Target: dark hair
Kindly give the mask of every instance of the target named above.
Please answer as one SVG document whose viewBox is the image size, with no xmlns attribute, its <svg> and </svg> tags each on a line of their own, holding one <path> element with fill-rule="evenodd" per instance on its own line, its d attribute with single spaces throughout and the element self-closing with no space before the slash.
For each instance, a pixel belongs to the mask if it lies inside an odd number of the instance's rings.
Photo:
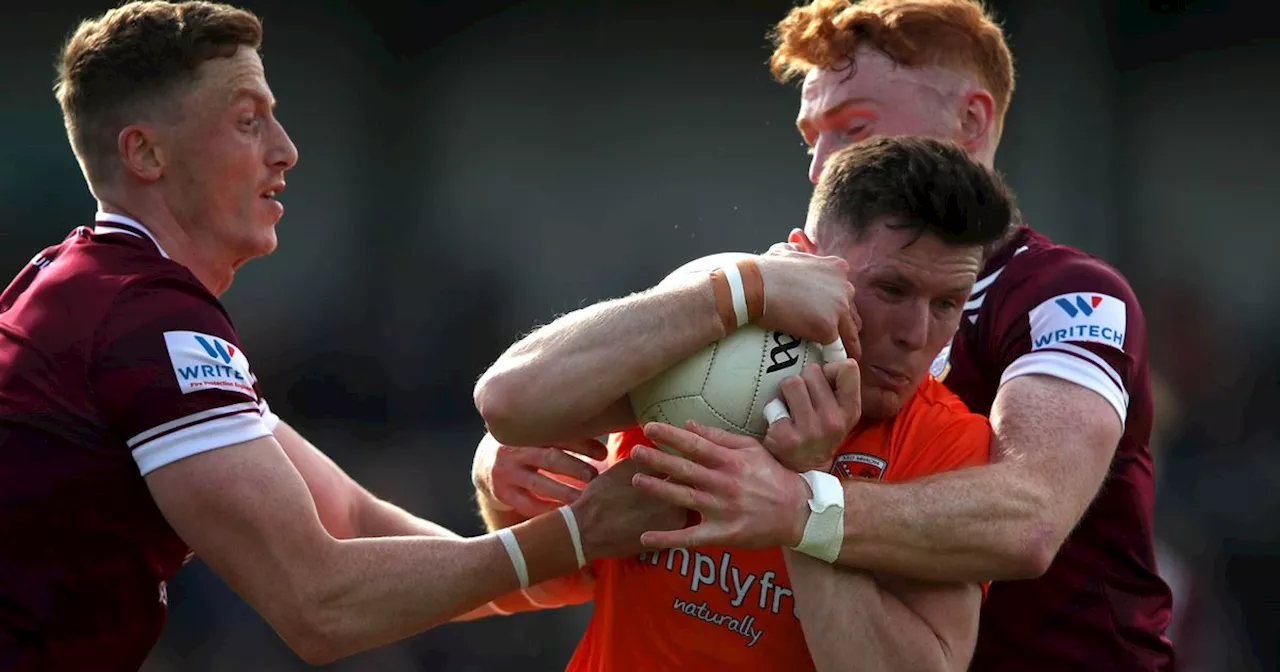
<svg viewBox="0 0 1280 672">
<path fill-rule="evenodd" d="M 192 82 L 200 65 L 209 59 L 233 56 L 240 46 L 259 49 L 262 38 L 262 24 L 254 14 L 228 5 L 208 2 L 170 2 L 153 0 L 128 3 L 81 23 L 61 49 L 57 65 L 58 75 L 54 90 L 62 111 L 70 142 L 91 183 L 106 176 L 109 158 L 115 156 L 119 131 L 144 112 L 138 107 L 150 104 Z"/>
<path fill-rule="evenodd" d="M 890 228 L 911 230 L 919 236 L 930 234 L 951 245 L 988 245 L 1004 238 L 1017 214 L 1013 196 L 998 174 L 975 161 L 956 143 L 920 137 L 881 137 L 862 141 L 834 153 L 828 160 L 810 201 L 810 216 L 841 228 L 831 233 L 850 233 L 860 238 L 876 224 L 888 219 Z"/>
</svg>

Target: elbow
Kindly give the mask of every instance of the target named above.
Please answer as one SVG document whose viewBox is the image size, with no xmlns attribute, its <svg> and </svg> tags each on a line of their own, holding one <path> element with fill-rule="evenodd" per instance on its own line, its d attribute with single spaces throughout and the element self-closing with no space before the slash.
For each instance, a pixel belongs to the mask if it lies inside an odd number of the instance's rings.
<svg viewBox="0 0 1280 672">
<path fill-rule="evenodd" d="M 318 621 L 322 620 L 310 617 L 303 612 L 286 622 L 280 623 L 275 628 L 285 643 L 301 660 L 310 665 L 317 666 L 326 665 L 337 661 L 355 652 L 344 649 L 342 638 Z"/>
<path fill-rule="evenodd" d="M 277 594 L 270 604 L 276 607 L 272 613 L 264 615 L 284 642 L 301 660 L 310 665 L 326 665 L 355 654 L 369 646 L 357 640 L 359 634 L 344 611 L 336 607 L 330 593 L 321 586 L 322 581 L 316 581 L 305 587 L 295 587 L 288 596 Z"/>
<path fill-rule="evenodd" d="M 1008 580 L 1025 580 L 1039 578 L 1047 572 L 1056 556 L 1064 539 L 1058 532 L 1056 524 L 1040 519 L 1036 519 L 1028 522 L 1020 529 L 1015 543 L 1008 553 L 1010 568 Z"/>
<path fill-rule="evenodd" d="M 473 394 L 473 401 L 488 430 L 498 441 L 510 445 L 525 445 L 525 432 L 519 421 L 526 409 L 527 402 L 521 398 L 521 390 L 525 387 L 512 373 L 495 371 L 496 367 L 484 374 L 476 384 Z"/>
</svg>

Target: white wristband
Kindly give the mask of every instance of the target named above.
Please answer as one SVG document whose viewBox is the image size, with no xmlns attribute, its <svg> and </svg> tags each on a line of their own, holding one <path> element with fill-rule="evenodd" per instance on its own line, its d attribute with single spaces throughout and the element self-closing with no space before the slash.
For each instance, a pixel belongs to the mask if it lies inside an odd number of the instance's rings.
<svg viewBox="0 0 1280 672">
<path fill-rule="evenodd" d="M 519 581 L 521 589 L 529 588 L 529 578 L 526 562 L 518 541 L 510 529 L 504 528 L 497 531 L 497 535 L 502 542 L 510 558 Z"/>
<path fill-rule="evenodd" d="M 810 511 L 801 541 L 794 550 L 831 563 L 836 560 L 842 547 L 844 532 L 843 518 L 844 510 L 844 492 L 839 479 L 831 474 L 818 471 L 809 471 L 800 474 L 810 488 L 811 496 L 808 502 Z"/>
<path fill-rule="evenodd" d="M 574 547 L 578 568 L 585 567 L 586 561 L 581 541 L 580 530 L 574 514 L 572 510 L 567 504 L 558 509 L 564 519 L 570 535 Z"/>
<path fill-rule="evenodd" d="M 749 317 L 745 289 L 741 273 L 736 264 L 727 264 L 721 268 L 728 282 L 733 308 L 737 322 L 737 326 L 741 327 L 749 322 Z"/>
</svg>

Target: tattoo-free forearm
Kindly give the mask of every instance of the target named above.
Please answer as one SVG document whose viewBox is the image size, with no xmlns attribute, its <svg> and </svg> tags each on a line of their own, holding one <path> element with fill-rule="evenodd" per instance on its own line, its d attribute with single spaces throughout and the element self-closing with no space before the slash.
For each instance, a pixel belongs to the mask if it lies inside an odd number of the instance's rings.
<svg viewBox="0 0 1280 672">
<path fill-rule="evenodd" d="M 619 427 L 598 425 L 629 422 L 632 418 L 611 418 L 592 424 L 610 409 L 616 410 L 632 388 L 725 335 L 718 313 L 711 282 L 705 274 L 691 274 L 650 290 L 569 313 L 518 341 L 483 375 L 475 390 L 475 403 L 494 437 L 511 445 L 547 445 L 600 434 Z"/>
<path fill-rule="evenodd" d="M 367 494 L 358 505 L 354 517 L 355 537 L 366 538 L 415 535 L 433 537 L 452 537 L 457 539 L 460 535 L 436 523 L 416 516 L 393 504 Z"/>
<path fill-rule="evenodd" d="M 1025 539 L 1030 522 L 1036 520 L 1042 501 L 1040 493 L 1027 487 L 1025 479 L 1008 465 L 998 464 L 956 471 L 899 484 L 850 481 L 845 483 L 845 537 L 837 563 L 845 566 L 899 574 L 919 580 L 978 582 L 988 580 L 1023 578 L 1028 572 L 1025 554 L 1029 540 Z"/>
<path fill-rule="evenodd" d="M 1043 574 L 1101 486 L 1123 428 L 1106 400 L 1089 389 L 1058 379 L 1030 375 L 1016 378 L 1003 385 L 992 408 L 992 463 L 899 484 L 846 482 L 845 539 L 838 562 L 844 565 L 889 572 L 923 580 L 971 582 L 1033 578 Z"/>
<path fill-rule="evenodd" d="M 783 550 L 800 620 L 810 654 L 818 671 L 922 671 L 963 669 L 968 661 L 953 661 L 951 655 L 929 624 L 892 594 L 882 589 L 869 572 L 836 567 L 789 549 Z M 856 643 L 856 655 L 850 656 L 850 642 Z"/>
</svg>

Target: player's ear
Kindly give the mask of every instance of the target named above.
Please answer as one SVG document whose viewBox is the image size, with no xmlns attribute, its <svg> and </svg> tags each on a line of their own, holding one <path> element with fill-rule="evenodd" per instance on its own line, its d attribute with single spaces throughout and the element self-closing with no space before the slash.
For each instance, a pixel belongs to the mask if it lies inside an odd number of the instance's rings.
<svg viewBox="0 0 1280 672">
<path fill-rule="evenodd" d="M 992 130 L 994 118 L 994 101 L 990 93 L 983 89 L 975 89 L 964 95 L 961 112 L 959 140 L 966 150 L 972 152 L 984 146 L 988 135 Z"/>
<path fill-rule="evenodd" d="M 118 155 L 124 171 L 146 181 L 153 181 L 159 179 L 163 172 L 165 157 L 156 129 L 146 124 L 131 124 L 122 129 L 118 137 Z"/>
<path fill-rule="evenodd" d="M 800 251 L 810 254 L 817 254 L 817 246 L 806 231 L 797 228 L 792 230 L 788 237 L 787 242 L 798 247 Z"/>
</svg>

